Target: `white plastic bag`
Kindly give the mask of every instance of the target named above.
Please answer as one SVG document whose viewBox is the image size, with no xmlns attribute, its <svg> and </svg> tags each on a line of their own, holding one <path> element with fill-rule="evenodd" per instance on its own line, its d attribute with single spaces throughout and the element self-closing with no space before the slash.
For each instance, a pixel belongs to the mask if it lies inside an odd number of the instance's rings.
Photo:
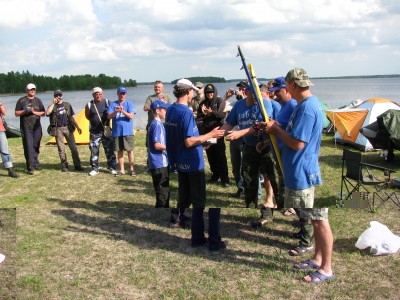
<svg viewBox="0 0 400 300">
<path fill-rule="evenodd" d="M 370 253 L 374 255 L 383 255 L 395 253 L 400 249 L 400 237 L 393 234 L 388 228 L 388 227 L 376 221 L 371 221 L 370 223 L 371 227 L 363 232 L 359 238 L 355 245 L 359 249 L 363 249 L 371 247 Z"/>
</svg>

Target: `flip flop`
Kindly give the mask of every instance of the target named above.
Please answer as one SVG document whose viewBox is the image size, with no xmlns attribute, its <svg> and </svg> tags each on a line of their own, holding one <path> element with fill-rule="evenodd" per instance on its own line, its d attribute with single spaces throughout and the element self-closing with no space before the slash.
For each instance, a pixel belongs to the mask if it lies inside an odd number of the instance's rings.
<svg viewBox="0 0 400 300">
<path fill-rule="evenodd" d="M 303 281 L 314 284 L 321 283 L 328 280 L 333 279 L 335 276 L 334 272 L 331 276 L 325 275 L 323 274 L 318 271 L 314 271 L 316 272 L 312 272 L 307 275 L 311 277 L 311 281 L 306 281 L 303 277 Z"/>
<path fill-rule="evenodd" d="M 299 270 L 314 269 L 318 269 L 321 267 L 310 260 L 306 260 L 304 261 L 303 261 L 294 265 L 294 268 L 301 269 Z"/>
<path fill-rule="evenodd" d="M 300 256 L 306 253 L 310 253 L 314 251 L 314 246 L 307 247 L 303 246 L 299 246 L 290 250 L 289 253 L 290 256 Z M 298 253 L 295 253 L 296 252 Z"/>
</svg>

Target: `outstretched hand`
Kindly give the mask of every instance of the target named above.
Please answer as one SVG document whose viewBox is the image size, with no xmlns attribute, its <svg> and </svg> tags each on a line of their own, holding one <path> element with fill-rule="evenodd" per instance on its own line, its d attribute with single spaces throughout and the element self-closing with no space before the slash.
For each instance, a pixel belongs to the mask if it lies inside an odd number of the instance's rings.
<svg viewBox="0 0 400 300">
<path fill-rule="evenodd" d="M 240 132 L 235 130 L 233 131 L 229 131 L 227 135 L 226 134 L 226 139 L 227 141 L 231 141 L 236 140 L 242 137 L 242 134 L 238 133 Z"/>
<path fill-rule="evenodd" d="M 225 132 L 225 130 L 220 130 L 219 128 L 221 127 L 217 127 L 215 128 L 211 131 L 210 132 L 211 136 L 212 134 L 212 138 L 220 138 L 224 136 Z"/>
</svg>

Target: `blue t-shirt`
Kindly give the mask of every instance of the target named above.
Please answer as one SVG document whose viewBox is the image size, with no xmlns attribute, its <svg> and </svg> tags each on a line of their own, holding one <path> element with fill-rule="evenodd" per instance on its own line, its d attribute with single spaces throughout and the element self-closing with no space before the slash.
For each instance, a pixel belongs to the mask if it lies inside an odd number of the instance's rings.
<svg viewBox="0 0 400 300">
<path fill-rule="evenodd" d="M 281 110 L 279 111 L 277 119 L 275 119 L 280 125 L 281 128 L 285 130 L 288 124 L 293 111 L 297 104 L 297 101 L 294 99 L 290 99 L 289 101 L 282 104 L 281 106 Z"/>
<path fill-rule="evenodd" d="M 272 111 L 273 109 L 272 115 L 269 115 L 269 117 L 275 120 L 277 120 L 278 115 L 281 109 L 281 105 L 276 101 L 274 100 L 270 100 L 270 101 L 272 105 Z"/>
<path fill-rule="evenodd" d="M 288 124 L 294 109 L 297 105 L 297 101 L 295 99 L 291 99 L 287 102 L 283 103 L 283 104 L 279 113 L 278 114 L 277 119 L 275 119 L 279 124 L 282 129 L 286 130 L 286 128 Z M 278 146 L 281 150 L 283 143 L 277 136 Z"/>
<path fill-rule="evenodd" d="M 320 148 L 323 122 L 321 109 L 318 98 L 314 96 L 310 96 L 301 102 L 295 107 L 286 130 L 293 138 L 303 141 L 305 145 L 303 149 L 297 151 L 283 144 L 282 149 L 282 158 L 284 173 L 285 186 L 290 189 L 295 190 L 300 190 L 309 188 L 313 186 L 322 184 L 322 180 L 318 160 Z"/>
<path fill-rule="evenodd" d="M 113 118 L 112 127 L 112 137 L 130 136 L 134 135 L 133 120 L 127 117 L 119 111 Z M 136 114 L 135 106 L 132 101 L 125 100 L 122 104 L 123 110 L 127 112 Z M 107 114 L 115 111 L 115 107 L 120 105 L 118 100 L 111 103 L 107 110 Z"/>
<path fill-rule="evenodd" d="M 204 168 L 203 147 L 200 145 L 188 148 L 185 144 L 185 139 L 195 136 L 199 136 L 199 132 L 193 115 L 193 111 L 189 109 L 186 105 L 174 103 L 168 108 L 165 121 L 166 139 L 167 152 L 170 165 L 172 169 L 176 169 L 180 172 L 195 172 L 203 170 Z"/>
<path fill-rule="evenodd" d="M 263 122 L 263 117 L 260 106 L 257 104 L 249 107 L 246 103 L 246 99 L 241 99 L 236 102 L 233 107 L 231 111 L 228 115 L 225 122 L 234 127 L 234 126 L 238 125 L 240 130 L 252 127 L 255 121 Z M 253 147 L 255 147 L 259 141 L 258 135 L 253 135 L 251 136 L 244 136 L 243 139 L 246 145 Z M 263 99 L 265 109 L 268 116 L 272 116 L 273 114 L 271 100 Z"/>
<path fill-rule="evenodd" d="M 148 160 L 150 169 L 157 169 L 169 166 L 168 165 L 167 150 L 156 150 L 154 146 L 155 143 L 159 143 L 163 145 L 166 145 L 165 129 L 163 124 L 161 121 L 153 119 L 148 129 Z"/>
</svg>

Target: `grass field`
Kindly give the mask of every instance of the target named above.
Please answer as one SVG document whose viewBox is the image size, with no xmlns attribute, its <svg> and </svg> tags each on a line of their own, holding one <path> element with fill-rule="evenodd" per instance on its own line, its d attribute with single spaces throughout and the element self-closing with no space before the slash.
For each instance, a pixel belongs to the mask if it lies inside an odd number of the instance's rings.
<svg viewBox="0 0 400 300">
<path fill-rule="evenodd" d="M 16 170 L 22 175 L 19 179 L 8 178 L 5 170 L 0 170 L 1 202 L 0 218 L 5 226 L 0 229 L 0 252 L 8 256 L 0 266 L 0 299 L 283 299 L 307 298 L 332 299 L 398 299 L 400 292 L 400 254 L 374 257 L 367 251 L 359 251 L 354 245 L 361 233 L 369 227 L 369 222 L 375 220 L 387 225 L 394 234 L 400 235 L 400 210 L 390 202 L 373 214 L 369 210 L 335 208 L 336 197 L 340 190 L 342 148 L 333 144 L 328 136 L 323 138 L 320 161 L 324 183 L 317 190 L 316 202 L 330 208 L 330 220 L 334 236 L 333 267 L 337 277 L 328 283 L 313 286 L 300 280 L 307 273 L 293 269 L 292 264 L 298 260 L 286 254 L 298 242 L 289 236 L 296 231 L 296 219 L 276 213 L 274 222 L 257 231 L 251 229 L 248 223 L 258 217 L 258 210 L 244 208 L 243 200 L 229 197 L 236 190 L 234 186 L 224 188 L 214 185 L 207 186 L 208 207 L 222 207 L 222 237 L 228 244 L 227 250 L 212 254 L 205 248 L 190 248 L 190 230 L 168 228 L 170 209 L 154 209 L 155 198 L 150 175 L 145 173 L 146 151 L 143 132 L 139 132 L 136 138 L 135 156 L 137 177 L 122 176 L 115 179 L 103 169 L 98 176 L 89 177 L 89 151 L 87 146 L 79 146 L 80 155 L 87 172 L 81 173 L 76 172 L 62 173 L 56 147 L 44 144 L 48 138 L 43 138 L 40 157 L 44 170 L 36 172 L 34 176 L 26 175 L 21 139 L 9 139 Z M 177 174 L 171 174 L 171 205 L 176 206 L 177 188 Z M 377 153 L 364 153 L 370 163 L 386 165 Z M 392 169 L 400 170 L 400 159 L 389 164 Z M 104 152 L 99 159 L 104 167 Z"/>
</svg>

